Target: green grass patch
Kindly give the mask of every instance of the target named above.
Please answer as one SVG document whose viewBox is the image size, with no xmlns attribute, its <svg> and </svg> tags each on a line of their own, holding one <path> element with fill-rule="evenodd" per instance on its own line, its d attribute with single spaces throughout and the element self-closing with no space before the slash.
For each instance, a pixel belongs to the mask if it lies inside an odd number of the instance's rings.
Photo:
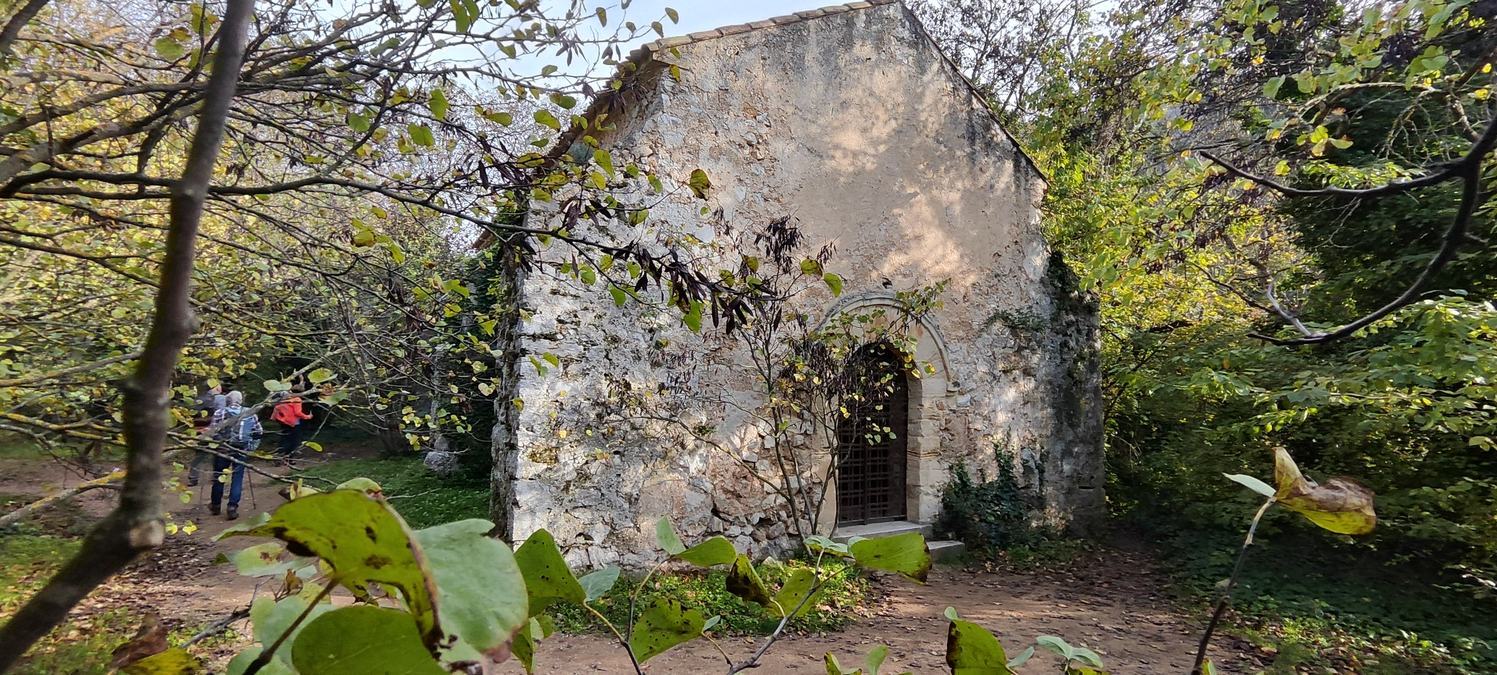
<svg viewBox="0 0 1497 675">
<path fill-rule="evenodd" d="M 35 645 L 13 672 L 31 674 L 108 672 L 111 651 L 134 633 L 138 619 L 127 610 L 120 609 L 70 619 Z M 32 534 L 0 535 L 0 622 L 8 620 L 80 546 L 78 539 Z"/>
<path fill-rule="evenodd" d="M 299 474 L 310 479 L 308 484 L 319 489 L 357 477 L 364 477 L 378 482 L 389 501 L 412 527 L 417 529 L 470 518 L 489 518 L 489 487 L 487 482 L 464 475 L 444 479 L 433 474 L 416 458 L 379 459 L 375 457 L 332 461 L 307 468 Z"/>
<path fill-rule="evenodd" d="M 638 595 L 636 613 L 658 598 L 674 599 L 710 618 L 715 615 L 723 617 L 716 631 L 732 634 L 749 635 L 765 635 L 773 631 L 780 619 L 771 612 L 726 591 L 724 571 L 711 571 L 656 574 Z M 823 571 L 835 575 L 834 580 L 828 584 L 818 605 L 791 622 L 792 629 L 809 632 L 823 632 L 839 630 L 855 618 L 854 610 L 866 602 L 870 586 L 856 568 L 840 561 L 822 562 Z M 616 586 L 593 606 L 622 631 L 628 624 L 630 597 L 640 586 L 640 578 L 620 578 Z M 579 607 L 561 604 L 549 610 L 559 630 L 574 633 L 598 632 L 605 630 L 592 615 Z M 758 566 L 765 581 L 773 586 L 782 582 L 791 569 L 809 567 L 807 562 L 793 560 L 779 565 L 771 564 Z"/>
<path fill-rule="evenodd" d="M 11 434 L 0 434 L 0 459 L 45 459 L 49 457 L 45 451 L 31 439 Z"/>
</svg>

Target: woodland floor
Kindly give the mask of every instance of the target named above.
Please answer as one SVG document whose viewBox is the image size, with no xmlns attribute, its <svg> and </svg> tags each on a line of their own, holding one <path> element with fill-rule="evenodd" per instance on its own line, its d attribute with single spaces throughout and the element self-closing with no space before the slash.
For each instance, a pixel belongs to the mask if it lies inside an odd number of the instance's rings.
<svg viewBox="0 0 1497 675">
<path fill-rule="evenodd" d="M 1205 609 L 1184 609 L 1166 597 L 1165 581 L 1142 546 L 1100 547 L 1060 568 L 1033 572 L 975 571 L 943 566 L 934 571 L 928 585 L 920 586 L 895 578 L 876 579 L 872 601 L 849 627 L 837 633 L 788 635 L 771 649 L 757 673 L 824 673 L 823 654 L 833 651 L 845 665 L 860 664 L 868 648 L 885 643 L 890 649 L 884 672 L 945 673 L 945 607 L 956 607 L 963 617 L 993 629 L 1013 655 L 1039 635 L 1050 634 L 1099 651 L 1112 673 L 1188 673 Z M 63 641 L 87 633 L 90 621 L 100 616 L 126 616 L 132 623 L 153 612 L 178 636 L 186 636 L 244 606 L 273 583 L 238 576 L 229 565 L 213 564 L 214 558 L 249 544 L 244 540 L 212 541 L 230 522 L 207 514 L 206 489 L 187 505 L 169 496 L 174 520 L 198 524 L 196 533 L 171 536 L 162 548 L 135 564 L 85 601 L 63 633 Z M 628 656 L 602 635 L 554 635 L 542 644 L 537 659 L 538 673 L 628 673 Z M 0 458 L 0 495 L 37 495 L 81 479 L 50 460 Z M 705 641 L 698 641 L 652 660 L 646 670 L 657 673 L 696 673 L 722 670 L 723 657 Z M 1264 663 L 1262 655 L 1250 645 L 1222 636 L 1211 654 L 1222 672 L 1256 672 Z M 237 622 L 227 637 L 199 642 L 192 651 L 219 667 L 246 643 L 244 622 Z M 254 475 L 254 501 L 247 490 L 241 507 L 246 515 L 273 508 L 282 501 L 271 478 Z M 82 497 L 74 514 L 85 519 L 106 512 L 114 493 L 97 490 Z M 725 637 L 719 643 L 737 659 L 752 652 L 759 638 Z M 1054 672 L 1041 654 L 1028 672 Z M 502 673 L 523 673 L 513 662 L 500 669 Z"/>
</svg>

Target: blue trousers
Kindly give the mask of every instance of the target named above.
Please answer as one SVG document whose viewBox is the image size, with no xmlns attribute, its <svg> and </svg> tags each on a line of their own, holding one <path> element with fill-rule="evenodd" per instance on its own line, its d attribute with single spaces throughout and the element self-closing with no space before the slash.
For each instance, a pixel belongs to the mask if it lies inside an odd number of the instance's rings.
<svg viewBox="0 0 1497 675">
<path fill-rule="evenodd" d="M 213 455 L 214 478 L 211 489 L 211 502 L 214 507 L 220 506 L 223 498 L 224 484 L 220 479 L 223 470 L 233 467 L 229 481 L 229 488 L 228 505 L 232 508 L 237 507 L 241 499 L 245 472 L 245 455 L 243 449 L 235 448 L 226 448 L 226 454 L 231 455 L 233 459 L 217 455 Z"/>
</svg>

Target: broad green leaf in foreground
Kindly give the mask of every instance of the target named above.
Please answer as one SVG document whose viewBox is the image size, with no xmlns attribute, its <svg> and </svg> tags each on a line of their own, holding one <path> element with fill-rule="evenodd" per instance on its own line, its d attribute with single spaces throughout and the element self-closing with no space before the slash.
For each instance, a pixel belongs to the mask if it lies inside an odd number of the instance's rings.
<svg viewBox="0 0 1497 675">
<path fill-rule="evenodd" d="M 578 580 L 586 594 L 586 601 L 591 602 L 598 600 L 614 586 L 620 575 L 620 568 L 613 566 L 609 566 L 594 571 L 584 576 Z"/>
<path fill-rule="evenodd" d="M 725 588 L 731 593 L 745 600 L 759 604 L 765 607 L 772 607 L 772 600 L 768 589 L 746 555 L 740 554 L 736 558 L 725 579 Z"/>
<path fill-rule="evenodd" d="M 923 536 L 914 532 L 910 532 L 897 535 L 856 541 L 849 546 L 849 552 L 860 566 L 867 568 L 895 572 L 921 582 L 926 580 L 932 561 L 929 551 Z"/>
<path fill-rule="evenodd" d="M 528 601 L 524 579 L 509 547 L 502 542 L 486 535 L 494 528 L 492 522 L 480 519 L 470 519 L 423 529 L 415 533 L 437 585 L 440 624 L 446 633 L 459 639 L 453 649 L 470 648 L 494 661 L 501 661 L 506 657 L 509 638 L 528 622 Z M 476 659 L 476 653 L 459 653 L 451 655 L 458 660 Z"/>
<path fill-rule="evenodd" d="M 701 634 L 705 624 L 703 616 L 696 609 L 686 609 L 677 600 L 661 598 L 655 601 L 642 613 L 629 638 L 630 649 L 641 663 L 682 643 L 692 640 Z"/>
<path fill-rule="evenodd" d="M 737 556 L 737 551 L 725 537 L 719 536 L 714 536 L 695 545 L 675 555 L 675 557 L 692 564 L 702 567 L 710 567 L 733 563 Z"/>
<path fill-rule="evenodd" d="M 956 618 L 955 613 L 948 609 L 947 614 L 949 620 L 946 661 L 954 675 L 1009 675 L 1013 673 L 1008 666 L 1005 652 L 999 640 L 988 631 L 977 624 Z"/>
<path fill-rule="evenodd" d="M 774 597 L 776 611 L 782 616 L 790 615 L 794 617 L 802 616 L 816 605 L 818 594 L 817 584 L 818 580 L 815 570 L 807 568 L 795 568 Z"/>
<path fill-rule="evenodd" d="M 404 675 L 444 675 L 444 671 L 426 650 L 411 615 L 399 610 L 363 605 L 355 605 L 330 611 L 307 624 L 292 646 L 292 660 L 299 675 L 346 675 L 352 673 L 398 673 Z"/>
<path fill-rule="evenodd" d="M 1318 484 L 1304 477 L 1287 451 L 1278 447 L 1275 451 L 1275 480 L 1278 487 L 1274 497 L 1281 505 L 1301 514 L 1324 529 L 1343 534 L 1357 535 L 1372 532 L 1378 520 L 1374 510 L 1374 498 L 1371 490 L 1346 478 L 1331 478 L 1324 484 Z"/>
<path fill-rule="evenodd" d="M 523 627 L 515 636 L 511 648 L 514 655 L 528 673 L 534 673 L 534 658 L 537 646 L 543 639 L 550 636 L 554 631 L 554 626 L 549 616 L 542 615 L 530 619 L 527 626 Z"/>
<path fill-rule="evenodd" d="M 557 601 L 565 601 L 580 604 L 586 603 L 587 594 L 566 564 L 553 537 L 548 531 L 541 529 L 533 533 L 516 551 L 514 556 L 523 576 L 529 600 L 529 614 L 536 617 L 546 607 Z"/>
<path fill-rule="evenodd" d="M 292 554 L 319 556 L 334 569 L 333 578 L 359 596 L 367 596 L 369 584 L 375 583 L 399 589 L 427 646 L 436 645 L 444 635 L 438 624 L 435 583 L 411 531 L 397 513 L 384 502 L 354 490 L 336 490 L 331 492 L 309 495 L 283 504 L 267 519 L 227 530 L 219 536 L 267 536 L 283 540 Z"/>
<path fill-rule="evenodd" d="M 306 619 L 292 631 L 281 648 L 274 653 L 269 664 L 276 669 L 264 668 L 260 672 L 292 672 L 292 664 L 289 646 L 294 643 L 297 635 L 312 620 L 333 609 L 331 603 L 321 602 L 309 610 L 308 606 L 321 589 L 314 584 L 308 584 L 302 592 L 288 596 L 278 601 L 267 595 L 258 596 L 251 605 L 250 614 L 253 637 L 259 645 L 247 651 L 239 657 L 248 656 L 248 660 L 243 661 L 242 667 L 246 668 L 265 646 L 272 644 L 294 624 L 298 616 L 307 613 Z M 237 658 L 230 664 L 229 672 L 233 675 L 244 672 L 234 666 L 241 658 Z"/>
<path fill-rule="evenodd" d="M 278 542 L 267 542 L 245 548 L 236 552 L 229 557 L 239 574 L 252 577 L 283 576 L 286 571 L 300 568 L 313 563 L 314 559 L 286 555 L 285 546 Z"/>
<path fill-rule="evenodd" d="M 670 555 L 676 555 L 684 552 L 686 548 L 679 536 L 675 531 L 672 524 L 668 518 L 662 517 L 657 521 L 656 530 L 657 541 L 660 548 Z"/>
</svg>

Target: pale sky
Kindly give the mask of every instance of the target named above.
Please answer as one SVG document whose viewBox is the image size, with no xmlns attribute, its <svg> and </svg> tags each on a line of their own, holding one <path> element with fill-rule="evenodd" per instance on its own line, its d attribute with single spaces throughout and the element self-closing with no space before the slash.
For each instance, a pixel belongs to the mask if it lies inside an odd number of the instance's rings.
<svg viewBox="0 0 1497 675">
<path fill-rule="evenodd" d="M 678 35 L 710 29 L 726 25 L 746 23 L 806 10 L 841 4 L 834 0 L 634 0 L 626 12 L 629 19 L 646 26 L 655 17 L 663 15 L 665 7 L 671 7 L 678 11 L 681 21 L 677 26 L 666 25 L 666 35 Z"/>
</svg>

